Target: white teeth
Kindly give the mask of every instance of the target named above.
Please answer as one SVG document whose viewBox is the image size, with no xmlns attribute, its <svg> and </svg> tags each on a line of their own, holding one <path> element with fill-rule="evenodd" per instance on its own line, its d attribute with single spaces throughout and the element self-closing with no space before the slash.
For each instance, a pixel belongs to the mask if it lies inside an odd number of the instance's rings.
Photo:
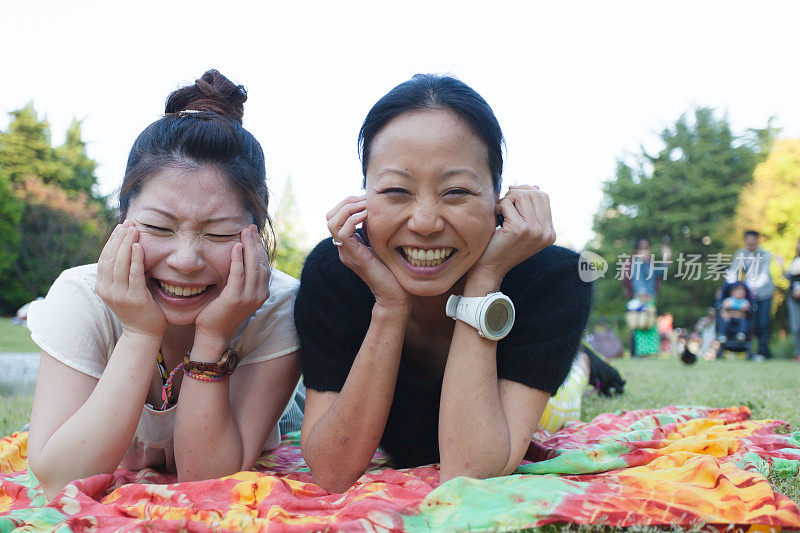
<svg viewBox="0 0 800 533">
<path fill-rule="evenodd" d="M 449 247 L 436 249 L 428 249 L 426 250 L 404 246 L 403 251 L 408 261 L 414 266 L 430 267 L 439 265 L 447 259 L 452 253 L 454 249 Z"/>
<path fill-rule="evenodd" d="M 193 296 L 199 294 L 203 292 L 207 289 L 208 285 L 200 287 L 196 287 L 192 288 L 188 287 L 182 287 L 176 286 L 159 281 L 160 287 L 166 292 L 171 295 L 184 297 Z"/>
</svg>

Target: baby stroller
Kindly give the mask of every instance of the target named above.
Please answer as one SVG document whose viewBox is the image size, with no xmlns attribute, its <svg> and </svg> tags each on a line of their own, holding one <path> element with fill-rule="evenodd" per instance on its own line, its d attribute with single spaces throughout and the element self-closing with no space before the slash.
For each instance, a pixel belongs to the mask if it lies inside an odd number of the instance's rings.
<svg viewBox="0 0 800 533">
<path fill-rule="evenodd" d="M 734 352 L 745 352 L 747 359 L 752 359 L 753 355 L 752 350 L 752 343 L 754 332 L 755 323 L 754 318 L 754 309 L 756 304 L 755 297 L 743 282 L 738 282 L 730 283 L 726 282 L 721 289 L 715 303 L 717 324 L 716 329 L 718 333 L 719 347 L 717 351 L 716 358 L 721 360 L 725 351 Z M 738 334 L 730 336 L 726 335 L 726 328 L 728 321 L 723 318 L 723 302 L 732 295 L 732 290 L 737 287 L 743 287 L 749 307 L 745 313 L 746 325 L 741 329 L 745 330 Z"/>
</svg>

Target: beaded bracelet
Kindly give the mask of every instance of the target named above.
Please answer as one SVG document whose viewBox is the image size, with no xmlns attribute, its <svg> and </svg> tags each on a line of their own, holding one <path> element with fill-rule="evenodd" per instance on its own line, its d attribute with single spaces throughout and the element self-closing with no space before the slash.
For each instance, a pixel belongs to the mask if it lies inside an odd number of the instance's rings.
<svg viewBox="0 0 800 533">
<path fill-rule="evenodd" d="M 173 379 L 175 375 L 180 369 L 184 367 L 184 363 L 181 363 L 175 367 L 166 380 L 162 388 L 162 398 L 163 402 L 161 410 L 165 410 L 173 404 L 176 403 L 176 399 L 173 398 L 172 391 Z"/>
</svg>

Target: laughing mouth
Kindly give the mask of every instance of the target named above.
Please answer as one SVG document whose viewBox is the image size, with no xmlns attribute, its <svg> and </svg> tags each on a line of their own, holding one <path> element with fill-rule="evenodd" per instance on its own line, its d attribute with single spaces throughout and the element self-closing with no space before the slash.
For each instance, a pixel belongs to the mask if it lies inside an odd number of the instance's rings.
<svg viewBox="0 0 800 533">
<path fill-rule="evenodd" d="M 440 265 L 448 259 L 457 249 L 450 247 L 446 247 L 435 249 L 421 249 L 408 246 L 404 246 L 399 249 L 405 260 L 413 266 L 422 267 L 431 267 Z"/>
<path fill-rule="evenodd" d="M 181 287 L 166 283 L 159 280 L 157 281 L 161 289 L 168 295 L 176 297 L 189 297 L 198 295 L 206 291 L 210 285 L 199 286 L 195 287 Z"/>
</svg>

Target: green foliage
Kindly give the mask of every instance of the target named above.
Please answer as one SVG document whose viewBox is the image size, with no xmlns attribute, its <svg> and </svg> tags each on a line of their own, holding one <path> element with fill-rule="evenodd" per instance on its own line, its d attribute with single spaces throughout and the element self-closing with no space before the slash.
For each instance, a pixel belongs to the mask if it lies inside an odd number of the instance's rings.
<svg viewBox="0 0 800 533">
<path fill-rule="evenodd" d="M 276 218 L 275 227 L 277 246 L 275 257 L 275 265 L 277 269 L 299 279 L 305 258 L 309 250 L 304 244 L 305 235 L 293 190 L 291 179 L 287 179 L 282 198 L 279 203 Z"/>
<path fill-rule="evenodd" d="M 104 198 L 94 192 L 97 182 L 94 172 L 97 164 L 86 155 L 86 146 L 81 137 L 80 121 L 73 121 L 67 132 L 65 144 L 56 148 L 52 147 L 49 124 L 39 119 L 32 103 L 10 114 L 12 118 L 7 131 L 0 133 L 0 173 L 7 177 L 0 178 L 0 241 L 8 252 L 0 262 L 0 304 L 8 310 L 12 310 L 37 297 L 45 294 L 50 285 L 63 269 L 95 260 L 111 215 Z"/>
<path fill-rule="evenodd" d="M 604 201 L 594 221 L 595 241 L 588 247 L 609 261 L 609 273 L 596 283 L 596 310 L 600 315 L 622 316 L 624 301 L 620 280 L 614 279 L 618 266 L 618 258 L 631 253 L 634 240 L 640 237 L 649 238 L 656 261 L 661 259 L 658 242 L 668 243 L 672 250 L 671 266 L 658 298 L 659 313 L 673 313 L 676 325 L 687 326 L 703 315 L 722 279 L 704 279 L 709 273 L 705 267 L 711 254 L 732 253 L 731 247 L 737 240 L 732 238 L 733 219 L 740 191 L 752 178 L 754 168 L 762 160 L 775 132 L 770 126 L 738 136 L 733 134 L 725 117 L 718 118 L 711 108 L 698 108 L 681 116 L 672 127 L 665 128 L 660 136 L 663 146 L 654 156 L 643 150 L 632 158 L 632 164 L 619 160 L 615 177 L 604 184 Z M 699 280 L 679 278 L 678 263 L 681 254 L 699 255 L 703 267 Z"/>
<path fill-rule="evenodd" d="M 16 252 L 20 241 L 17 229 L 22 213 L 23 205 L 13 193 L 9 178 L 0 171 L 0 250 L 4 250 L 0 257 L 0 276 L 10 268 L 16 258 Z M 2 300 L 2 294 L 0 294 L 0 300 Z"/>
<path fill-rule="evenodd" d="M 86 154 L 86 143 L 82 140 L 81 129 L 81 121 L 73 119 L 66 133 L 65 143 L 55 149 L 55 153 L 59 160 L 65 163 L 68 170 L 68 174 L 60 185 L 62 189 L 73 191 L 82 191 L 91 195 L 96 183 L 95 171 L 98 164 Z"/>
<path fill-rule="evenodd" d="M 768 157 L 755 169 L 753 181 L 742 190 L 736 212 L 735 225 L 737 235 L 741 235 L 744 230 L 753 229 L 762 233 L 762 247 L 769 251 L 790 261 L 795 255 L 796 247 L 800 233 L 800 139 L 777 140 Z M 779 287 L 786 288 L 788 283 L 781 277 L 778 265 L 773 265 L 773 278 Z"/>
</svg>

